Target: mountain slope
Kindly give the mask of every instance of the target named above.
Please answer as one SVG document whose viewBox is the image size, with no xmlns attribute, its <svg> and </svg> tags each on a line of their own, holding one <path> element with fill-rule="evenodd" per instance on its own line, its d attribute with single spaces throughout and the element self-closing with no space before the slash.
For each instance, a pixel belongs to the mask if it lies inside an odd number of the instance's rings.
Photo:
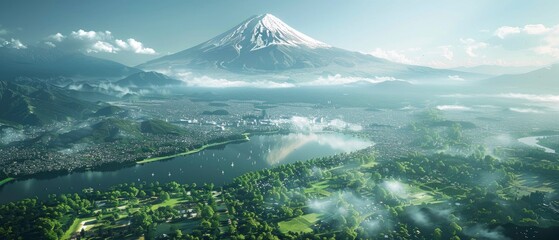
<svg viewBox="0 0 559 240">
<path fill-rule="evenodd" d="M 91 125 L 60 134 L 48 132 L 34 139 L 27 140 L 24 144 L 36 144 L 41 143 L 53 147 L 68 147 L 73 144 L 88 143 L 104 143 L 108 142 L 142 140 L 150 137 L 144 133 L 159 135 L 174 135 L 174 136 L 187 134 L 186 130 L 178 126 L 173 125 L 160 120 L 147 120 L 140 123 L 131 120 L 112 118 L 108 118 Z"/>
<path fill-rule="evenodd" d="M 506 74 L 520 74 L 529 72 L 538 69 L 538 67 L 529 66 L 515 67 L 509 66 L 487 65 L 477 65 L 479 66 L 467 67 L 461 67 L 453 68 L 452 70 L 467 72 L 477 73 L 481 74 L 492 75 L 496 76 Z"/>
<path fill-rule="evenodd" d="M 155 72 L 140 72 L 131 75 L 127 77 L 116 82 L 117 85 L 124 87 L 138 87 L 142 88 L 147 87 L 156 87 L 160 86 L 179 85 L 183 83 L 183 82 L 179 80 L 173 79 L 163 74 Z"/>
<path fill-rule="evenodd" d="M 77 119 L 82 118 L 92 110 L 98 108 L 94 104 L 80 100 L 70 96 L 70 93 L 65 90 L 55 86 L 44 83 L 37 82 L 27 83 L 7 81 L 0 81 L 0 121 L 25 125 L 40 125 L 54 121 L 63 121 L 70 118 Z"/>
<path fill-rule="evenodd" d="M 30 46 L 25 49 L 17 49 L 4 47 L 0 47 L 0 76 L 4 79 L 10 79 L 23 76 L 28 77 L 38 77 L 43 78 L 64 76 L 65 77 L 102 78 L 118 78 L 132 74 L 140 71 L 140 70 L 126 66 L 116 62 L 85 55 L 77 52 L 67 52 L 54 49 L 35 47 Z"/>
<path fill-rule="evenodd" d="M 186 133 L 186 130 L 180 127 L 166 122 L 161 120 L 147 120 L 140 123 L 140 128 L 141 132 L 159 135 L 167 135 L 165 134 L 174 135 L 181 135 Z"/>
<path fill-rule="evenodd" d="M 473 76 L 479 75 L 449 70 L 443 70 L 395 63 L 369 55 L 337 48 L 314 39 L 292 28 L 271 14 L 266 14 L 252 17 L 221 35 L 186 50 L 147 62 L 136 67 L 146 70 L 163 72 L 167 74 L 186 72 L 192 72 L 196 74 L 229 79 L 233 73 L 239 79 L 245 80 L 252 76 L 257 80 L 273 80 L 278 77 L 282 81 L 290 81 L 301 82 L 314 80 L 321 76 L 336 75 L 366 77 L 386 76 L 409 79 L 420 78 L 436 78 L 449 79 L 448 75 Z"/>
<path fill-rule="evenodd" d="M 504 75 L 484 80 L 479 83 L 489 87 L 494 87 L 514 91 L 520 91 L 531 90 L 555 93 L 559 90 L 559 64 L 555 64 L 547 67 L 541 68 L 524 74 Z"/>
</svg>

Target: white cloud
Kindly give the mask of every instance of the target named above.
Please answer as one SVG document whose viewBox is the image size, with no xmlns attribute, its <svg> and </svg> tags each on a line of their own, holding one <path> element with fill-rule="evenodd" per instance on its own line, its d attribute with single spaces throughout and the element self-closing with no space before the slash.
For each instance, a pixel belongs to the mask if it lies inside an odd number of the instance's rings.
<svg viewBox="0 0 559 240">
<path fill-rule="evenodd" d="M 85 51 L 92 52 L 99 52 L 116 53 L 119 49 L 116 48 L 111 44 L 107 42 L 101 41 L 97 41 L 88 49 Z"/>
<path fill-rule="evenodd" d="M 43 43 L 49 47 L 52 47 L 53 48 L 57 46 L 52 42 L 48 41 Z"/>
<path fill-rule="evenodd" d="M 543 24 L 528 24 L 522 27 L 516 27 L 504 26 L 499 28 L 495 31 L 495 35 L 500 38 L 504 39 L 508 36 L 514 34 L 524 38 L 523 43 L 529 44 L 533 45 L 528 47 L 535 53 L 541 55 L 547 55 L 555 58 L 559 58 L 559 25 L 548 27 Z"/>
<path fill-rule="evenodd" d="M 334 75 L 329 75 L 326 77 L 322 77 L 322 76 L 315 80 L 308 82 L 300 84 L 300 85 L 305 86 L 323 86 L 340 85 L 349 84 L 357 82 L 366 82 L 374 84 L 389 81 L 399 81 L 395 77 L 386 76 L 371 78 L 359 77 L 343 76 L 339 74 Z"/>
<path fill-rule="evenodd" d="M 479 42 L 471 38 L 463 39 L 461 37 L 460 41 L 466 46 L 466 54 L 471 57 L 476 57 L 478 56 L 476 52 L 474 52 L 478 50 L 479 49 L 485 48 L 490 45 L 484 42 Z"/>
<path fill-rule="evenodd" d="M 54 41 L 59 42 L 63 41 L 66 37 L 65 35 L 64 37 L 64 35 L 60 33 L 56 33 L 56 34 L 51 35 L 46 38 Z"/>
<path fill-rule="evenodd" d="M 91 31 L 87 31 L 80 29 L 77 31 L 73 31 L 71 32 L 71 36 L 76 39 L 80 39 L 85 40 L 83 39 L 96 40 L 102 40 L 113 39 L 112 34 L 110 31 L 100 32 Z"/>
<path fill-rule="evenodd" d="M 69 50 L 76 50 L 91 53 L 117 53 L 123 51 L 139 54 L 155 54 L 157 53 L 153 48 L 145 47 L 143 43 L 133 38 L 129 38 L 126 40 L 117 39 L 111 31 L 89 31 L 81 29 L 72 32 L 68 36 L 61 33 L 57 33 L 49 36 L 46 39 L 45 44 L 51 47 L 56 47 L 65 48 Z"/>
<path fill-rule="evenodd" d="M 515 93 L 504 93 L 500 94 L 454 94 L 440 95 L 440 97 L 451 98 L 497 98 L 506 99 L 525 100 L 524 104 L 532 104 L 529 102 L 535 103 L 549 107 L 556 108 L 559 104 L 559 95 L 544 94 L 538 95 L 533 94 Z"/>
<path fill-rule="evenodd" d="M 438 108 L 436 109 L 443 111 L 468 111 L 472 109 L 470 108 L 465 106 L 459 105 L 440 105 L 435 107 Z"/>
<path fill-rule="evenodd" d="M 543 44 L 534 48 L 534 51 L 539 54 L 553 56 L 551 57 L 559 58 L 559 25 L 556 25 L 556 26 L 546 31 L 543 38 Z"/>
<path fill-rule="evenodd" d="M 551 29 L 542 24 L 529 24 L 524 26 L 523 31 L 524 32 L 528 34 L 536 35 L 545 33 L 550 31 Z"/>
<path fill-rule="evenodd" d="M 466 80 L 458 75 L 450 75 L 447 77 L 451 80 L 456 81 L 463 81 Z"/>
<path fill-rule="evenodd" d="M 0 47 L 5 47 L 17 49 L 25 49 L 28 47 L 25 45 L 18 39 L 11 38 L 10 40 L 5 40 L 0 38 Z"/>
<path fill-rule="evenodd" d="M 512 93 L 507 93 L 505 94 L 501 94 L 497 95 L 497 97 L 506 98 L 517 99 L 521 99 L 536 102 L 544 102 L 555 103 L 559 103 L 559 95 L 536 95 L 532 94 Z"/>
<path fill-rule="evenodd" d="M 5 35 L 9 32 L 5 29 L 0 28 L 0 35 Z"/>
<path fill-rule="evenodd" d="M 520 113 L 542 113 L 541 111 L 531 108 L 509 108 L 510 111 L 512 111 Z"/>
<path fill-rule="evenodd" d="M 385 50 L 380 48 L 376 48 L 376 49 L 370 52 L 369 54 L 379 58 L 382 58 L 390 61 L 407 64 L 414 64 L 414 61 L 410 59 L 403 53 L 405 51 L 391 50 Z"/>
<path fill-rule="evenodd" d="M 219 78 L 220 79 L 213 78 L 206 76 L 196 77 L 184 79 L 181 79 L 186 82 L 188 86 L 202 87 L 217 88 L 245 87 L 264 88 L 286 88 L 295 87 L 295 85 L 290 83 L 285 83 L 269 81 L 256 81 L 252 82 L 244 81 L 230 80 Z"/>
<path fill-rule="evenodd" d="M 516 34 L 521 32 L 521 30 L 519 27 L 501 26 L 503 27 L 499 27 L 494 33 L 494 35 L 502 39 L 504 39 L 507 35 Z"/>
<path fill-rule="evenodd" d="M 452 50 L 451 51 L 452 46 L 448 45 L 444 46 L 442 46 L 438 47 L 442 50 L 442 56 L 447 59 L 449 60 L 453 60 L 454 54 Z"/>
<path fill-rule="evenodd" d="M 115 42 L 118 47 L 123 48 L 127 48 L 129 47 L 127 43 L 124 41 L 119 39 L 118 38 Z"/>
<path fill-rule="evenodd" d="M 125 41 L 118 39 L 115 41 L 117 45 L 118 46 L 123 49 L 132 51 L 139 54 L 156 54 L 156 51 L 153 49 L 144 47 L 142 43 L 132 38 L 130 38 L 126 41 Z"/>
<path fill-rule="evenodd" d="M 318 77 L 317 79 L 306 82 L 296 83 L 286 82 L 282 79 L 270 80 L 246 81 L 234 79 L 218 78 L 214 78 L 207 76 L 195 76 L 190 72 L 171 69 L 151 69 L 183 81 L 189 86 L 213 88 L 249 87 L 256 88 L 287 88 L 311 86 L 331 86 L 349 84 L 357 82 L 366 82 L 374 84 L 389 81 L 405 81 L 388 76 L 377 76 L 373 78 L 343 76 L 339 74 L 329 75 L 326 77 Z"/>
</svg>

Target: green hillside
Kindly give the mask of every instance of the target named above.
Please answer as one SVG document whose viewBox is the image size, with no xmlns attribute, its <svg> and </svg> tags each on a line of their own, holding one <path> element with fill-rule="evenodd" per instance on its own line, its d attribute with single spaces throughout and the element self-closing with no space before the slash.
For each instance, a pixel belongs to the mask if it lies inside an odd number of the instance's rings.
<svg viewBox="0 0 559 240">
<path fill-rule="evenodd" d="M 55 86 L 44 83 L 34 82 L 20 82 L 16 83 L 5 81 L 0 81 L 0 122 L 22 125 L 40 125 L 56 121 L 64 121 L 70 119 L 81 119 L 89 113 L 98 108 L 95 104 L 80 100 L 70 96 L 65 90 Z"/>
</svg>

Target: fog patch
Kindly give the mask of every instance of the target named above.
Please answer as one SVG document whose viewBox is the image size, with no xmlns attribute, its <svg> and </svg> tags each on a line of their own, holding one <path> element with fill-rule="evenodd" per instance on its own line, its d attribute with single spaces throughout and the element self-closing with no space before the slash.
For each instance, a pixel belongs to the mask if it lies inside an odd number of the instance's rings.
<svg viewBox="0 0 559 240">
<path fill-rule="evenodd" d="M 518 99 L 519 99 L 531 101 L 536 102 L 558 103 L 559 103 L 559 95 L 542 94 L 542 95 L 529 94 L 515 93 L 507 93 L 505 94 L 500 94 L 496 96 L 503 98 Z"/>
<path fill-rule="evenodd" d="M 380 204 L 370 199 L 363 199 L 350 192 L 341 192 L 333 193 L 330 197 L 322 199 L 317 199 L 309 200 L 307 204 L 308 208 L 313 212 L 321 214 L 323 216 L 323 220 L 332 223 L 336 226 L 340 219 L 349 219 L 352 215 L 357 214 L 359 217 L 368 216 L 359 223 L 361 227 L 370 234 L 376 234 L 383 230 L 388 230 L 393 228 L 393 222 L 388 212 L 384 209 L 383 204 Z"/>
<path fill-rule="evenodd" d="M 405 81 L 391 76 L 357 77 L 353 76 L 343 76 L 339 74 L 315 77 L 307 77 L 303 76 L 299 77 L 300 82 L 296 83 L 290 81 L 291 77 L 284 75 L 264 75 L 258 79 L 252 81 L 248 81 L 236 79 L 232 79 L 220 77 L 211 77 L 206 75 L 200 76 L 196 76 L 191 72 L 184 70 L 168 68 L 170 69 L 157 69 L 156 71 L 180 80 L 186 83 L 187 86 L 194 87 L 219 88 L 238 88 L 242 87 L 259 88 L 289 88 L 298 87 L 321 86 L 328 86 L 343 85 L 361 82 L 376 84 L 389 81 Z"/>
<path fill-rule="evenodd" d="M 466 80 L 458 75 L 449 75 L 448 78 L 449 79 L 453 81 L 463 81 Z"/>
<path fill-rule="evenodd" d="M 293 116 L 292 118 L 288 119 L 275 120 L 274 122 L 279 125 L 286 124 L 295 132 L 303 132 L 307 133 L 314 132 L 319 132 L 328 130 L 341 131 L 346 131 L 357 132 L 362 131 L 363 127 L 359 124 L 349 123 L 344 121 L 340 119 L 334 119 L 329 121 L 322 118 L 310 118 L 298 116 Z"/>
<path fill-rule="evenodd" d="M 509 134 L 501 134 L 493 136 L 492 136 L 485 139 L 484 144 L 484 146 L 490 150 L 484 154 L 486 155 L 491 154 L 492 151 L 497 148 L 502 147 L 510 146 L 512 144 L 516 142 L 516 139 L 514 138 Z"/>
<path fill-rule="evenodd" d="M 490 239 L 499 240 L 510 239 L 503 234 L 503 229 L 502 227 L 498 227 L 494 229 L 490 229 L 480 224 L 476 224 L 476 225 L 468 227 L 463 228 L 463 233 L 471 237 L 481 239 Z"/>
<path fill-rule="evenodd" d="M 60 150 L 58 151 L 61 153 L 66 155 L 70 155 L 75 154 L 82 151 L 87 149 L 89 146 L 89 144 L 83 143 L 79 144 L 73 144 L 72 147 Z"/>
<path fill-rule="evenodd" d="M 421 226 L 426 227 L 434 227 L 442 223 L 450 220 L 452 215 L 453 209 L 444 207 L 442 208 L 426 207 L 422 207 L 412 206 L 407 208 L 405 213 L 412 221 Z"/>
<path fill-rule="evenodd" d="M 514 112 L 521 113 L 534 113 L 538 114 L 543 113 L 542 111 L 532 108 L 515 108 L 511 107 L 510 109 L 509 107 L 509 110 Z"/>
<path fill-rule="evenodd" d="M 110 94 L 115 94 L 119 97 L 122 97 L 129 94 L 137 94 L 137 93 L 126 87 L 122 87 L 111 83 L 100 83 L 97 87 L 101 90 L 99 91 Z"/>
<path fill-rule="evenodd" d="M 496 98 L 515 99 L 522 100 L 526 100 L 531 102 L 552 103 L 559 103 L 559 95 L 543 94 L 535 94 L 513 93 L 487 94 L 461 94 L 449 94 L 439 95 L 440 97 L 451 98 L 477 98 L 481 97 Z"/>
<path fill-rule="evenodd" d="M 355 83 L 360 82 L 364 82 L 374 84 L 390 81 L 404 81 L 390 76 L 376 76 L 373 78 L 359 77 L 347 76 L 343 76 L 340 74 L 336 74 L 334 75 L 329 75 L 325 77 L 320 77 L 317 79 L 312 81 L 299 84 L 301 86 L 325 86 L 342 85 Z"/>
<path fill-rule="evenodd" d="M 404 199 L 409 197 L 407 196 L 409 196 L 404 184 L 403 185 L 400 181 L 394 180 L 390 180 L 383 182 L 382 185 L 385 189 L 393 195 L 395 196 Z"/>
<path fill-rule="evenodd" d="M 468 111 L 473 110 L 469 107 L 468 107 L 460 105 L 439 105 L 435 107 L 438 108 L 436 109 L 443 111 Z"/>
</svg>

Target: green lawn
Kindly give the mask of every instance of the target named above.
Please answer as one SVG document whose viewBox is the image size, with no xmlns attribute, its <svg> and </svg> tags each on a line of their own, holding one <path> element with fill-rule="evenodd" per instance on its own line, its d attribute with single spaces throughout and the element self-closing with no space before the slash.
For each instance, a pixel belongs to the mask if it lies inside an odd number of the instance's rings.
<svg viewBox="0 0 559 240">
<path fill-rule="evenodd" d="M 291 220 L 279 222 L 278 224 L 281 232 L 286 233 L 290 231 L 293 232 L 304 232 L 308 233 L 313 231 L 312 230 L 311 226 L 317 222 L 319 220 L 320 214 L 316 213 L 310 213 L 312 214 L 308 214 L 291 219 Z"/>
<path fill-rule="evenodd" d="M 556 183 L 550 181 L 540 176 L 534 175 L 524 174 L 520 174 L 516 176 L 518 180 L 512 183 L 508 188 L 514 195 L 521 196 L 529 195 L 530 193 L 538 191 L 550 193 L 550 192 L 554 192 L 556 187 Z"/>
<path fill-rule="evenodd" d="M 306 193 L 314 193 L 322 195 L 327 197 L 331 195 L 331 193 L 326 190 L 329 186 L 328 182 L 326 181 L 327 180 L 323 181 L 312 184 L 312 187 L 308 188 L 307 188 L 303 191 Z"/>
<path fill-rule="evenodd" d="M 186 200 L 179 198 L 172 198 L 168 200 L 161 203 L 158 203 L 151 206 L 151 209 L 154 210 L 155 210 L 160 207 L 164 207 L 169 206 L 173 207 L 178 204 L 181 203 L 186 202 Z"/>
<path fill-rule="evenodd" d="M 371 161 L 371 162 L 363 164 L 363 165 L 360 166 L 363 168 L 371 168 L 377 165 L 379 163 L 375 161 Z"/>
<path fill-rule="evenodd" d="M 80 226 L 80 223 L 83 221 L 96 219 L 94 218 L 88 217 L 90 218 L 75 218 L 72 224 L 64 234 L 61 238 L 62 239 L 70 239 L 72 235 L 72 234 L 76 232 Z"/>
<path fill-rule="evenodd" d="M 200 220 L 188 220 L 179 222 L 171 223 L 162 223 L 156 226 L 155 235 L 158 236 L 165 233 L 166 234 L 171 234 L 175 233 L 170 229 L 179 229 L 183 231 L 183 233 L 191 233 L 194 229 L 200 225 Z"/>
</svg>

